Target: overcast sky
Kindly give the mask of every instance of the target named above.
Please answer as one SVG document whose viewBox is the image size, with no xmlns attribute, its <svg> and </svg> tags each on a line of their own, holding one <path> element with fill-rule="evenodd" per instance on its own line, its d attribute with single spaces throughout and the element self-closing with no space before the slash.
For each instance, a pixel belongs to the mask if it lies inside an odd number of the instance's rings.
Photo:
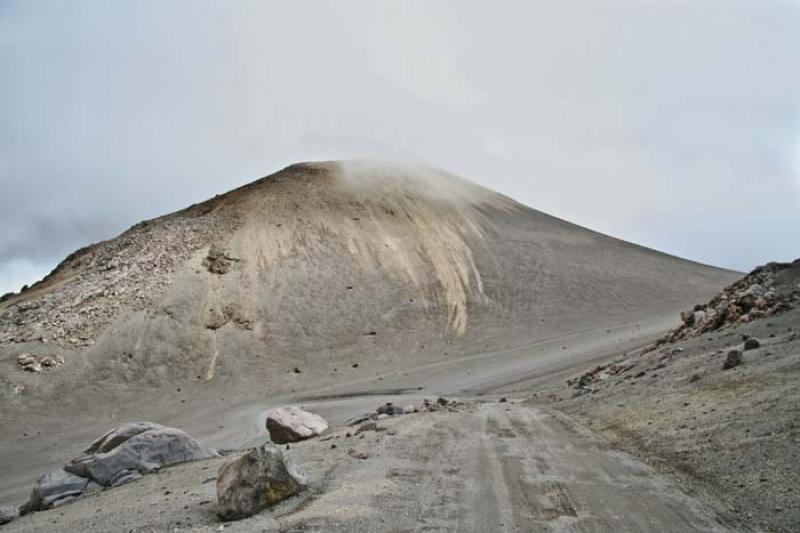
<svg viewBox="0 0 800 533">
<path fill-rule="evenodd" d="M 800 1 L 755 0 L 415 1 L 270 2 L 266 1 L 1 1 L 0 15 L 0 294 L 39 279 L 74 249 L 117 234 L 138 221 L 187 206 L 301 160 L 369 158 L 434 165 L 499 191 L 532 207 L 609 234 L 695 260 L 743 270 L 768 261 L 800 257 Z"/>
</svg>

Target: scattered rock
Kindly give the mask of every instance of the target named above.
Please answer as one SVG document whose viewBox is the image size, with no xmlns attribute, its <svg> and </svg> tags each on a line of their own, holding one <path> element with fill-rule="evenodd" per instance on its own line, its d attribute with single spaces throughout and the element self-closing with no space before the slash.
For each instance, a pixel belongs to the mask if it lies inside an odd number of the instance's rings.
<svg viewBox="0 0 800 533">
<path fill-rule="evenodd" d="M 355 434 L 357 435 L 364 432 L 369 431 L 378 431 L 379 427 L 377 423 L 373 421 L 363 423 L 356 431 Z"/>
<path fill-rule="evenodd" d="M 321 416 L 293 406 L 274 408 L 266 414 L 266 427 L 273 442 L 279 444 L 301 441 L 319 435 L 328 428 L 328 424 Z"/>
<path fill-rule="evenodd" d="M 390 415 L 385 413 L 382 413 L 377 415 L 377 420 L 384 420 L 390 418 Z"/>
<path fill-rule="evenodd" d="M 407 405 L 407 406 L 403 408 L 403 414 L 412 414 L 416 412 L 416 407 L 413 405 Z"/>
<path fill-rule="evenodd" d="M 376 411 L 379 415 L 384 414 L 391 416 L 403 414 L 403 409 L 395 405 L 391 402 L 387 402 L 387 403 L 377 408 Z"/>
<path fill-rule="evenodd" d="M 33 372 L 41 372 L 42 367 L 37 358 L 30 354 L 26 353 L 18 356 L 17 361 L 17 365 L 22 369 L 26 371 Z"/>
<path fill-rule="evenodd" d="M 746 351 L 756 349 L 760 347 L 760 343 L 759 340 L 753 337 L 749 337 L 751 338 L 746 339 L 744 343 L 744 350 Z"/>
<path fill-rule="evenodd" d="M 507 399 L 506 397 L 502 397 L 499 399 L 499 403 L 507 403 Z"/>
<path fill-rule="evenodd" d="M 732 350 L 728 352 L 728 353 L 725 361 L 722 368 L 723 370 L 727 370 L 735 367 L 739 365 L 743 362 L 743 355 L 741 351 L 737 350 Z"/>
<path fill-rule="evenodd" d="M 573 386 L 578 389 L 589 388 L 591 384 L 597 381 L 604 381 L 608 379 L 612 376 L 626 372 L 637 364 L 625 361 L 604 365 L 599 365 L 575 378 L 568 379 L 567 384 Z M 634 377 L 640 377 L 645 374 L 641 372 Z"/>
<path fill-rule="evenodd" d="M 689 379 L 688 381 L 691 383 L 693 383 L 699 381 L 701 378 L 702 377 L 698 374 L 692 374 Z"/>
<path fill-rule="evenodd" d="M 270 444 L 263 445 L 228 461 L 219 468 L 216 485 L 218 500 L 217 514 L 224 520 L 234 520 L 251 516 L 269 507 L 306 489 L 307 483 L 305 476 L 299 472 L 293 463 L 285 457 L 279 448 Z"/>
<path fill-rule="evenodd" d="M 17 357 L 17 365 L 23 370 L 33 372 L 41 372 L 43 368 L 53 368 L 64 364 L 64 358 L 59 355 L 54 355 L 38 357 L 25 352 Z"/>
<path fill-rule="evenodd" d="M 365 452 L 358 451 L 354 449 L 350 449 L 348 452 L 348 455 L 354 458 L 361 460 L 366 460 L 369 456 L 369 454 Z"/>
</svg>

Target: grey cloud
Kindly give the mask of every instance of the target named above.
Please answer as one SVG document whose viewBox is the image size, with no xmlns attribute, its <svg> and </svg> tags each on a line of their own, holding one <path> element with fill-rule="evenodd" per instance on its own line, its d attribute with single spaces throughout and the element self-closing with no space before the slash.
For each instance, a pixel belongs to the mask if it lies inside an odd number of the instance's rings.
<svg viewBox="0 0 800 533">
<path fill-rule="evenodd" d="M 537 208 L 587 226 L 666 251 L 742 270 L 774 258 L 800 254 L 785 228 L 800 227 L 800 37 L 800 3 L 746 0 L 678 2 L 639 0 L 532 2 L 525 0 L 500 3 L 439 1 L 302 3 L 268 2 L 82 2 L 79 9 L 69 2 L 4 2 L 0 10 L 0 98 L 11 105 L 0 106 L 0 222 L 0 276 L 10 261 L 37 263 L 46 271 L 77 246 L 110 237 L 134 223 L 185 206 L 300 160 L 353 158 L 380 159 L 430 165 L 467 177 Z"/>
</svg>

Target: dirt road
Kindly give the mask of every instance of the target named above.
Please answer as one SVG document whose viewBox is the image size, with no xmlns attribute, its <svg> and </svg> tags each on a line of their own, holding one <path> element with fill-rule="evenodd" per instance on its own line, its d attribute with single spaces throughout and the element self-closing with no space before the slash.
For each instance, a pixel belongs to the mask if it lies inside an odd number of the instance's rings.
<svg viewBox="0 0 800 533">
<path fill-rule="evenodd" d="M 315 440 L 293 445 L 287 453 L 308 472 L 314 488 L 305 498 L 282 505 L 278 509 L 227 525 L 224 531 L 458 531 L 495 532 L 589 531 L 648 532 L 732 531 L 736 528 L 720 524 L 711 508 L 688 496 L 668 480 L 627 455 L 605 448 L 569 421 L 526 404 L 491 402 L 461 404 L 455 411 L 406 415 L 380 423 L 385 430 L 347 437 L 348 427 L 337 430 L 324 441 Z M 179 466 L 120 488 L 94 495 L 62 508 L 25 517 L 9 525 L 9 531 L 37 531 L 55 527 L 67 531 L 214 531 L 220 526 L 214 515 L 214 484 L 210 481 L 222 459 Z M 368 455 L 366 461 L 353 458 L 348 453 L 352 448 Z"/>
</svg>

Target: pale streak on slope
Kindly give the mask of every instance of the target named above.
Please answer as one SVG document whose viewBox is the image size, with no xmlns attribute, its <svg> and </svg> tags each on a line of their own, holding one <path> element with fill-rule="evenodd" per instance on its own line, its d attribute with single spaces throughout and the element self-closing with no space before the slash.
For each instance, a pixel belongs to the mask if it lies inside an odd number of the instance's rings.
<svg viewBox="0 0 800 533">
<path fill-rule="evenodd" d="M 342 171 L 342 165 L 325 164 L 320 166 L 325 174 L 305 183 L 292 183 L 292 193 L 285 193 L 278 184 L 264 188 L 262 193 L 247 199 L 254 204 L 244 210 L 248 218 L 240 236 L 254 258 L 258 276 L 266 280 L 285 257 L 298 256 L 311 261 L 336 248 L 345 251 L 364 272 L 380 270 L 392 277 L 409 279 L 414 286 L 423 287 L 428 282 L 437 285 L 448 314 L 448 324 L 458 336 L 466 331 L 468 300 L 484 300 L 483 283 L 467 239 L 478 242 L 484 238 L 477 206 L 490 205 L 506 210 L 516 209 L 512 201 L 449 175 L 427 170 L 378 169 L 360 168 L 360 173 Z"/>
</svg>

